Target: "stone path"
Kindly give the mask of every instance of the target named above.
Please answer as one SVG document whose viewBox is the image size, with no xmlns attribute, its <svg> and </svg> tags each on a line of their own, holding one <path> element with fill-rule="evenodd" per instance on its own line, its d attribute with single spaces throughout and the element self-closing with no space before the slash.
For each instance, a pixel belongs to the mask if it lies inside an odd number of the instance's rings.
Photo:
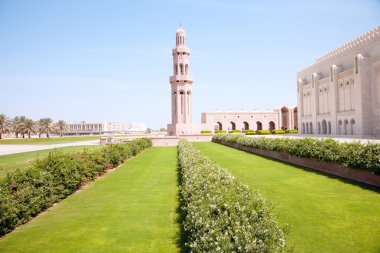
<svg viewBox="0 0 380 253">
<path fill-rule="evenodd" d="M 82 146 L 95 145 L 99 145 L 99 140 L 92 140 L 88 141 L 73 142 L 67 143 L 54 144 L 44 145 L 0 145 L 0 155 L 5 155 L 19 153 L 28 152 L 32 151 L 50 149 L 63 147 L 72 146 Z"/>
</svg>

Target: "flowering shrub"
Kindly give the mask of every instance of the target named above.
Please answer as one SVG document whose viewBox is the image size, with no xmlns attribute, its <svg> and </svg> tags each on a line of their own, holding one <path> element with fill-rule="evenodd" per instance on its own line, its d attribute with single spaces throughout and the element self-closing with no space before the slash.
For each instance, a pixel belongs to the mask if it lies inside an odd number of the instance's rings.
<svg viewBox="0 0 380 253">
<path fill-rule="evenodd" d="M 213 132 L 210 130 L 201 130 L 201 134 L 210 134 Z"/>
<path fill-rule="evenodd" d="M 236 130 L 231 130 L 230 133 L 241 133 L 241 131 L 239 130 L 234 129 Z"/>
<path fill-rule="evenodd" d="M 178 145 L 179 161 L 181 172 L 181 184 L 180 188 L 181 204 L 185 217 L 183 227 L 188 236 L 186 246 L 193 252 L 282 252 L 285 248 L 284 232 L 275 220 L 266 201 L 255 191 L 250 190 L 248 186 L 242 183 L 232 176 L 228 171 L 217 166 L 185 140 L 181 140 Z"/>
<path fill-rule="evenodd" d="M 294 134 L 298 133 L 298 130 L 294 129 L 288 129 L 284 131 L 286 132 L 284 133 L 286 133 L 289 134 L 287 133 Z"/>
<path fill-rule="evenodd" d="M 263 135 L 271 134 L 271 131 L 269 130 L 260 130 L 259 129 L 258 134 Z"/>
<path fill-rule="evenodd" d="M 262 137 L 258 138 L 249 138 L 244 136 L 228 135 L 221 135 L 219 136 L 214 136 L 212 141 L 225 141 L 231 143 L 236 143 L 245 146 L 289 153 L 300 157 L 313 158 L 328 162 L 336 162 L 345 167 L 348 167 L 360 169 L 366 169 L 377 175 L 380 175 L 380 144 L 341 143 L 332 139 L 323 139 L 301 138 L 297 139 L 285 138 L 266 138 Z"/>
<path fill-rule="evenodd" d="M 36 160 L 30 167 L 20 169 L 8 174 L 7 177 L 0 181 L 0 236 L 12 231 L 17 226 L 22 224 L 33 218 L 39 213 L 49 207 L 54 203 L 66 197 L 76 191 L 80 186 L 89 181 L 91 181 L 107 172 L 107 169 L 112 169 L 122 162 L 152 145 L 150 139 L 139 139 L 126 144 L 116 144 L 108 145 L 101 149 L 92 151 L 85 151 L 78 153 L 69 153 L 65 154 L 58 151 L 53 151 L 45 158 Z"/>
<path fill-rule="evenodd" d="M 220 133 L 218 134 L 226 133 L 226 131 L 224 130 L 216 130 L 215 133 Z"/>
<path fill-rule="evenodd" d="M 244 133 L 246 133 L 246 135 L 256 135 L 256 131 L 252 130 L 248 130 Z"/>
</svg>

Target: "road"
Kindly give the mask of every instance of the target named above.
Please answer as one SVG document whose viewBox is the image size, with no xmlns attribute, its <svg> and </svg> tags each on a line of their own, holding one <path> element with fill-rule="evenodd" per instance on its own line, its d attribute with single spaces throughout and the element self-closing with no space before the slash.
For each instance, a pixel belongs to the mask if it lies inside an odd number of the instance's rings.
<svg viewBox="0 0 380 253">
<path fill-rule="evenodd" d="M 73 142 L 67 143 L 54 144 L 44 145 L 0 145 L 0 155 L 5 155 L 19 153 L 28 152 L 32 151 L 50 149 L 63 147 L 72 146 L 84 146 L 95 145 L 99 145 L 99 140 L 92 140 L 88 141 Z"/>
</svg>

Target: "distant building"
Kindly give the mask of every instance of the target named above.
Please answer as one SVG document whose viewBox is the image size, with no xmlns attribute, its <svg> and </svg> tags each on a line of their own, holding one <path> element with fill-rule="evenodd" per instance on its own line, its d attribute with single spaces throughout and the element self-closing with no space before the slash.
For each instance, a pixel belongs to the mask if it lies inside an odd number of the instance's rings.
<svg viewBox="0 0 380 253">
<path fill-rule="evenodd" d="M 297 87 L 298 108 L 299 116 L 298 126 L 302 134 L 317 134 L 339 136 L 351 135 L 352 136 L 380 136 L 380 26 L 374 29 L 317 59 L 315 63 L 309 67 L 298 72 L 297 75 L 298 82 Z"/>
<path fill-rule="evenodd" d="M 201 122 L 208 125 L 212 127 L 208 130 L 224 130 L 228 131 L 235 130 L 273 130 L 280 129 L 284 130 L 291 129 L 297 129 L 298 122 L 297 121 L 297 107 L 290 107 L 284 106 L 277 109 L 272 110 L 260 111 L 243 111 L 235 112 L 231 111 L 221 112 L 208 112 L 202 113 L 201 118 Z"/>
<path fill-rule="evenodd" d="M 93 135 L 100 134 L 115 134 L 138 133 L 142 133 L 146 131 L 145 123 L 137 123 L 135 122 L 131 123 L 127 123 L 111 122 L 107 121 L 103 122 L 89 122 L 83 121 L 78 123 L 69 123 L 68 128 L 67 135 L 88 135 L 95 134 Z"/>
</svg>

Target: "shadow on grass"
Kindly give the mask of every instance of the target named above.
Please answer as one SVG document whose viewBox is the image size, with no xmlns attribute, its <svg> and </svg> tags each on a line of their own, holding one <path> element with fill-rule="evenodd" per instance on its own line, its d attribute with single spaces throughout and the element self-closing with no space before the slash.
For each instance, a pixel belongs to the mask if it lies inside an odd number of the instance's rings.
<svg viewBox="0 0 380 253">
<path fill-rule="evenodd" d="M 180 253 L 186 253 L 190 252 L 190 248 L 185 245 L 188 242 L 189 234 L 184 230 L 183 223 L 185 219 L 185 213 L 181 210 L 182 202 L 180 194 L 180 191 L 178 191 L 179 202 L 179 206 L 177 206 L 176 210 L 177 216 L 177 220 L 176 220 L 179 226 L 180 230 L 179 234 L 176 241 L 177 246 L 181 249 Z M 181 174 L 181 169 L 179 164 L 177 164 L 177 185 L 180 186 L 181 184 L 182 179 Z"/>
</svg>

